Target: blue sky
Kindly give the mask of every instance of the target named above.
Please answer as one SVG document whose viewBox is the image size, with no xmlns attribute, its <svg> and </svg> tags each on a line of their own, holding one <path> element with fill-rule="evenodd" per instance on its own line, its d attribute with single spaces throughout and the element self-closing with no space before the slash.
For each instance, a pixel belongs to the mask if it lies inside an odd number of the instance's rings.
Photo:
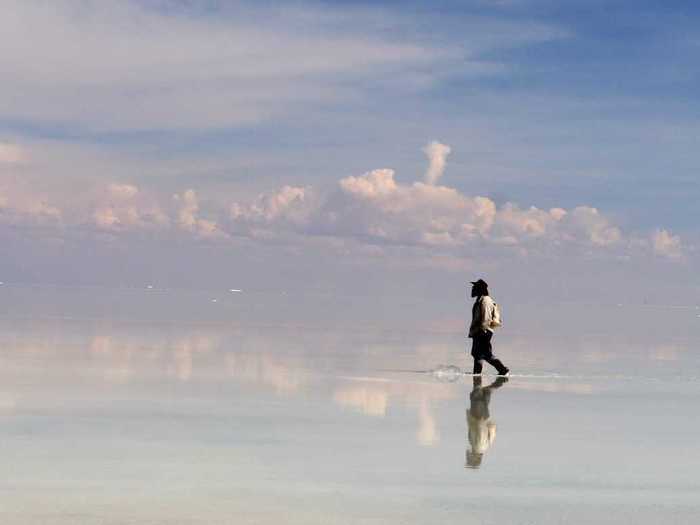
<svg viewBox="0 0 700 525">
<path fill-rule="evenodd" d="M 655 261 L 690 271 L 696 265 L 700 192 L 696 172 L 698 161 L 698 64 L 700 7 L 682 2 L 569 2 L 528 1 L 422 2 L 127 2 L 116 4 L 63 0 L 49 4 L 7 0 L 1 29 L 5 42 L 0 53 L 0 227 L 6 237 L 24 233 L 13 257 L 19 262 L 5 271 L 20 280 L 66 280 L 49 270 L 21 271 L 36 264 L 31 250 L 47 250 L 45 257 L 66 260 L 67 255 L 50 251 L 52 244 L 75 242 L 92 253 L 116 243 L 124 246 L 123 255 L 159 267 L 167 263 L 134 248 L 137 239 L 182 246 L 207 244 L 235 254 L 241 241 L 264 251 L 300 250 L 311 258 L 340 257 L 387 269 L 410 258 L 418 266 L 430 266 L 437 255 L 455 273 L 477 271 L 494 260 L 561 267 L 587 260 Z M 421 184 L 428 165 L 441 167 L 437 183 Z M 423 151 L 433 140 L 449 148 L 435 155 Z M 107 271 L 94 279 L 108 281 L 115 276 Z"/>
</svg>

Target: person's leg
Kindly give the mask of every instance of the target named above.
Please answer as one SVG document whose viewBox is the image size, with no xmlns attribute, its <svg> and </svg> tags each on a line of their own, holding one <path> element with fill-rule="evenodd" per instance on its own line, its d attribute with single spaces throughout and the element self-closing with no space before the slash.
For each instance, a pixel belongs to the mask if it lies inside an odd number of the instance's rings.
<svg viewBox="0 0 700 525">
<path fill-rule="evenodd" d="M 484 336 L 485 341 L 483 342 L 484 348 L 483 353 L 484 359 L 491 365 L 495 367 L 499 375 L 505 375 L 509 370 L 497 357 L 493 355 L 492 348 L 491 339 L 493 335 L 490 331 L 488 334 Z"/>
<path fill-rule="evenodd" d="M 489 364 L 495 367 L 499 375 L 505 375 L 510 370 L 496 357 L 492 355 L 490 357 L 485 359 Z"/>
<path fill-rule="evenodd" d="M 479 335 L 475 335 L 472 340 L 472 349 L 471 354 L 474 360 L 473 370 L 473 374 L 477 375 L 482 373 L 483 363 L 483 354 L 486 347 L 484 337 Z"/>
</svg>

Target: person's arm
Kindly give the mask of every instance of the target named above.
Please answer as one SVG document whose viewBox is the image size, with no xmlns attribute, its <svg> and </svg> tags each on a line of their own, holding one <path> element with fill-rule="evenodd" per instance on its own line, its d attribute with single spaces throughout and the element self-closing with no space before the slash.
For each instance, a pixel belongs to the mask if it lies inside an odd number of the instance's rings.
<svg viewBox="0 0 700 525">
<path fill-rule="evenodd" d="M 468 333 L 469 337 L 473 337 L 479 335 L 481 331 L 481 304 L 477 303 L 472 306 L 472 317 Z"/>
<path fill-rule="evenodd" d="M 480 302 L 479 314 L 480 316 L 480 325 L 482 332 L 490 331 L 490 327 L 493 316 L 493 301 L 485 295 Z"/>
<path fill-rule="evenodd" d="M 496 425 L 494 422 L 490 421 L 487 423 L 488 441 L 489 447 L 492 445 L 495 439 L 496 435 Z"/>
</svg>

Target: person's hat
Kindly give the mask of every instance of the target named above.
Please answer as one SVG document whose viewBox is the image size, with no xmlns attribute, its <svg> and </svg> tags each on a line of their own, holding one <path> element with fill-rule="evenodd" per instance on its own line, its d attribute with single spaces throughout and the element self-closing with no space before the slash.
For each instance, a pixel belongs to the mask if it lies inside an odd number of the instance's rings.
<svg viewBox="0 0 700 525">
<path fill-rule="evenodd" d="M 469 282 L 474 286 L 488 287 L 487 283 L 482 279 L 478 279 L 480 280 Z"/>
</svg>

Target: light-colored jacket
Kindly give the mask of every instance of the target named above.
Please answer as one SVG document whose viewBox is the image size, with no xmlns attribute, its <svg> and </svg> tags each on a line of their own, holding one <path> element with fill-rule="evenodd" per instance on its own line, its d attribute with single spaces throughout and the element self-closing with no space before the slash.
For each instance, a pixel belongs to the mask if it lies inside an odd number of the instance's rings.
<svg viewBox="0 0 700 525">
<path fill-rule="evenodd" d="M 500 315 L 498 315 L 496 303 L 490 296 L 486 295 L 477 297 L 472 310 L 472 319 L 469 330 L 469 337 L 472 338 L 476 335 L 482 334 L 485 331 L 494 332 L 493 328 L 500 326 Z"/>
<path fill-rule="evenodd" d="M 489 419 L 485 419 L 473 416 L 469 410 L 467 411 L 468 439 L 469 443 L 473 452 L 483 454 L 488 450 L 495 440 L 496 434 L 496 424 Z"/>
</svg>

